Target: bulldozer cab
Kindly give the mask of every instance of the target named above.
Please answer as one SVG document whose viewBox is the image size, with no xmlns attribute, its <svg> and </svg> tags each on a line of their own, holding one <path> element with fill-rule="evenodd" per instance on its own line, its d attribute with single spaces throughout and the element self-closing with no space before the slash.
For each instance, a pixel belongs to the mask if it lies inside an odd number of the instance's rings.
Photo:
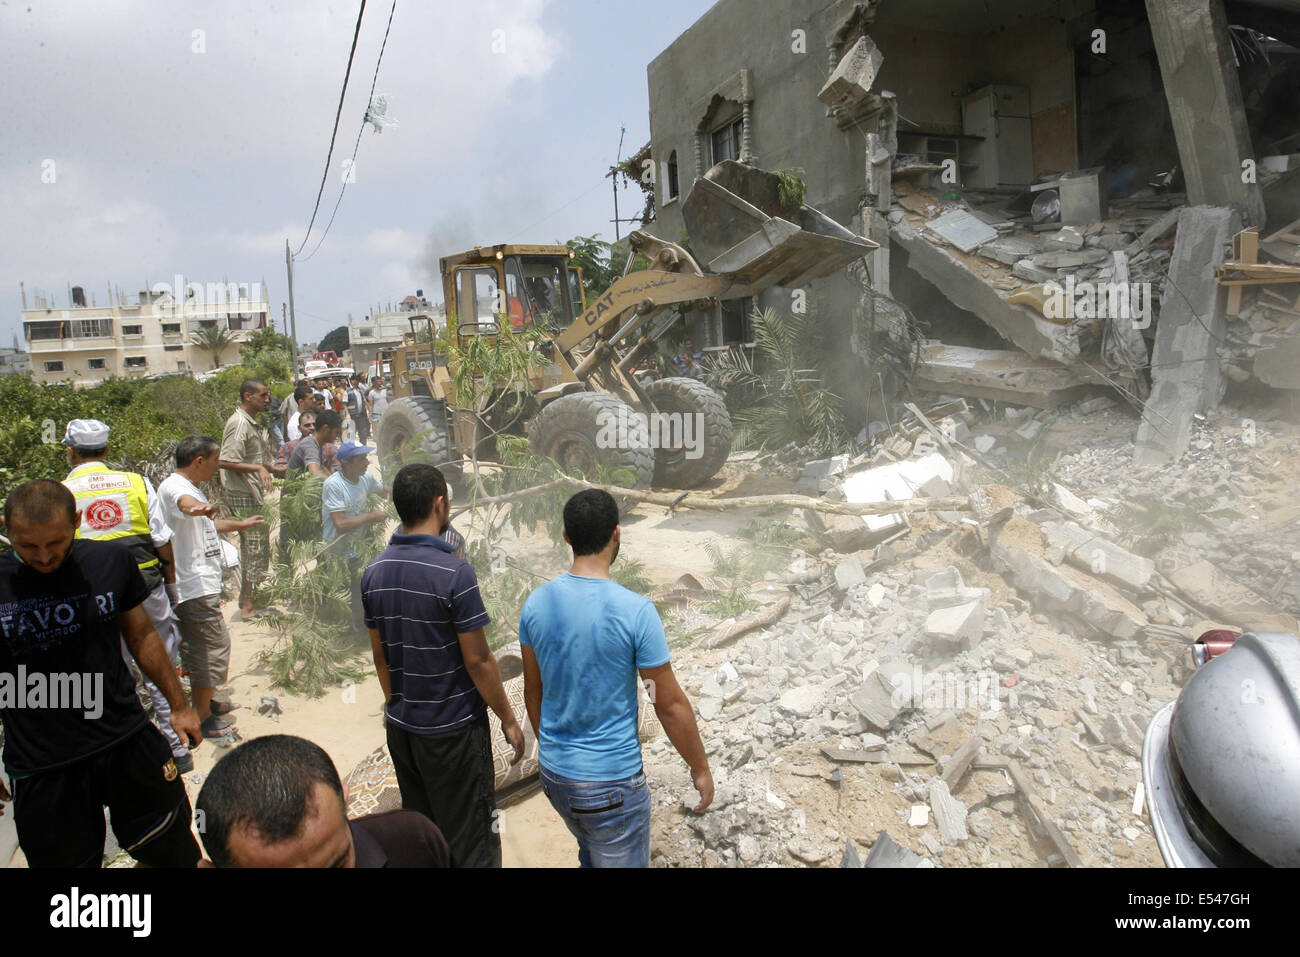
<svg viewBox="0 0 1300 957">
<path fill-rule="evenodd" d="M 459 342 L 466 336 L 496 334 L 502 316 L 514 332 L 536 326 L 552 334 L 565 330 L 586 307 L 580 269 L 572 264 L 572 253 L 564 246 L 501 245 L 481 247 L 440 260 L 445 302 Z"/>
</svg>

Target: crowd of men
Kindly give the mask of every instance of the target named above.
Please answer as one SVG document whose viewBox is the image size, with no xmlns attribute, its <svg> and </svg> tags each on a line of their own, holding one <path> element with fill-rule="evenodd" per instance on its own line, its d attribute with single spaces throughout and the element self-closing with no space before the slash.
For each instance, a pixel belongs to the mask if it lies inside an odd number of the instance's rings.
<svg viewBox="0 0 1300 957">
<path fill-rule="evenodd" d="M 665 633 L 653 604 L 610 579 L 621 541 L 618 506 L 603 490 L 580 491 L 564 507 L 565 537 L 574 555 L 570 569 L 532 592 L 517 623 L 524 665 L 525 715 L 515 715 L 486 635 L 490 618 L 450 516 L 451 488 L 432 465 L 406 465 L 386 490 L 370 469 L 370 448 L 346 436 L 370 435 L 387 406 L 381 387 L 362 394 L 357 378 L 328 398 L 301 382 L 273 414 L 284 426 L 282 449 L 259 420 L 273 401 L 265 382 L 246 380 L 221 438 L 190 434 L 176 446 L 174 471 L 156 488 L 143 476 L 109 466 L 111 428 L 99 420 L 73 420 L 64 433 L 69 472 L 62 482 L 38 479 L 9 491 L 2 513 L 11 551 L 0 556 L 0 703 L 8 790 L 0 780 L 0 814 L 11 799 L 19 841 L 30 866 L 99 866 L 104 851 L 106 806 L 120 847 L 149 866 L 501 866 L 489 709 L 495 713 L 517 764 L 526 749 L 521 720 L 529 720 L 537 740 L 542 790 L 577 841 L 581 866 L 649 866 L 650 802 L 637 732 L 642 682 L 668 736 L 690 769 L 702 812 L 712 800 L 713 781 L 690 703 L 674 677 Z M 368 638 L 384 703 L 387 744 L 401 793 L 402 810 L 348 821 L 345 790 L 329 756 L 314 743 L 288 736 L 258 737 L 231 749 L 212 769 L 195 801 L 203 816 L 203 855 L 191 830 L 191 808 L 181 775 L 194 768 L 191 751 L 206 738 L 234 739 L 236 703 L 216 697 L 229 675 L 231 639 L 221 608 L 223 571 L 239 563 L 238 618 L 275 613 L 254 605 L 271 547 L 261 505 L 275 478 L 307 473 L 323 477 L 320 537 L 352 576 L 352 628 Z M 400 523 L 384 550 L 367 563 L 356 533 L 389 517 L 375 502 L 390 495 Z M 158 721 L 151 724 L 136 692 L 132 665 L 138 669 Z M 215 481 L 221 492 L 216 503 L 204 493 Z M 239 534 L 238 551 L 222 536 Z"/>
</svg>

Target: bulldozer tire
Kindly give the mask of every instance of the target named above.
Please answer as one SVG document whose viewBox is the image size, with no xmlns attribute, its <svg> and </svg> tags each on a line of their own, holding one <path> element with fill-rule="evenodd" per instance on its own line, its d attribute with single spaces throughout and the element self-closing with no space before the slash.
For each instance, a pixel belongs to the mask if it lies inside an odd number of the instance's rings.
<svg viewBox="0 0 1300 957">
<path fill-rule="evenodd" d="M 376 445 L 385 479 L 390 482 L 400 468 L 409 461 L 428 461 L 438 467 L 446 479 L 454 485 L 462 479 L 460 459 L 452 450 L 451 433 L 444 402 L 424 396 L 408 396 L 392 401 L 380 422 L 376 435 Z M 418 459 L 413 458 L 409 446 L 415 441 L 426 454 Z"/>
<path fill-rule="evenodd" d="M 702 417 L 694 421 L 703 431 L 695 433 L 702 445 L 702 455 L 697 458 L 687 458 L 684 449 L 658 448 L 655 452 L 655 471 L 654 482 L 656 486 L 687 489 L 696 487 L 714 476 L 726 461 L 730 453 L 733 433 L 729 413 L 721 396 L 703 382 L 683 377 L 671 377 L 652 382 L 645 391 L 658 412 L 665 413 L 697 414 Z"/>
<path fill-rule="evenodd" d="M 543 408 L 530 426 L 530 443 L 536 454 L 555 460 L 566 474 L 599 482 L 599 470 L 627 469 L 635 474 L 633 488 L 648 488 L 653 480 L 654 458 L 644 420 L 619 398 L 605 393 L 583 392 L 559 398 Z M 602 433 L 614 441 L 600 441 Z"/>
</svg>

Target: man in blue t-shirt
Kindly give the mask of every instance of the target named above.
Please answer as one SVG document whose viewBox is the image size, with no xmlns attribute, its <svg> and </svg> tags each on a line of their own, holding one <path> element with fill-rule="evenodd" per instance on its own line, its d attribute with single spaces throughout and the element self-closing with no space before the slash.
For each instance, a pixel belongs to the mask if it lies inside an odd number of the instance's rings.
<svg viewBox="0 0 1300 957">
<path fill-rule="evenodd" d="M 358 636 L 366 635 L 360 588 L 362 565 L 356 549 L 356 540 L 359 531 L 369 525 L 387 520 L 387 513 L 381 508 L 366 510 L 370 495 L 382 494 L 383 488 L 379 480 L 368 473 L 368 454 L 374 448 L 347 442 L 338 448 L 336 455 L 340 470 L 326 479 L 322 487 L 322 518 L 324 542 L 328 544 L 338 539 L 333 556 L 326 552 L 326 560 L 347 562 L 353 598 L 351 608 L 351 626 Z"/>
<path fill-rule="evenodd" d="M 689 767 L 701 800 L 695 810 L 702 813 L 713 800 L 714 784 L 691 704 L 675 678 L 664 631 L 653 603 L 611 580 L 608 571 L 620 548 L 619 512 L 615 500 L 604 490 L 588 489 L 573 496 L 564 506 L 564 536 L 575 554 L 570 571 L 536 589 L 524 603 L 519 632 L 524 667 L 526 708 L 539 743 L 540 775 L 544 792 L 578 841 L 581 867 L 648 867 L 651 799 L 642 764 L 638 733 L 637 673 L 645 681 L 660 722 Z"/>
</svg>

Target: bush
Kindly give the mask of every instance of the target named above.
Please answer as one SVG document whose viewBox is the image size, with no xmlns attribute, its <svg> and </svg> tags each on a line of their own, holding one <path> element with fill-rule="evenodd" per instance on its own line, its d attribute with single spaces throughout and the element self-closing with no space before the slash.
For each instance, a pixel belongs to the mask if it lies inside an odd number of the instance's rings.
<svg viewBox="0 0 1300 957">
<path fill-rule="evenodd" d="M 191 434 L 205 434 L 220 439 L 225 422 L 238 403 L 238 388 L 250 370 L 235 366 L 202 383 L 182 375 L 154 380 L 111 379 L 93 388 L 78 389 L 70 384 L 42 384 L 20 375 L 0 376 L 0 408 L 7 412 L 0 422 L 0 493 L 6 494 L 11 487 L 38 478 L 61 480 L 68 472 L 62 440 L 67 423 L 76 418 L 97 418 L 107 423 L 111 428 L 109 454 L 111 462 L 139 462 L 152 460 L 167 443 Z M 284 394 L 290 388 L 287 382 L 267 383 Z"/>
</svg>

